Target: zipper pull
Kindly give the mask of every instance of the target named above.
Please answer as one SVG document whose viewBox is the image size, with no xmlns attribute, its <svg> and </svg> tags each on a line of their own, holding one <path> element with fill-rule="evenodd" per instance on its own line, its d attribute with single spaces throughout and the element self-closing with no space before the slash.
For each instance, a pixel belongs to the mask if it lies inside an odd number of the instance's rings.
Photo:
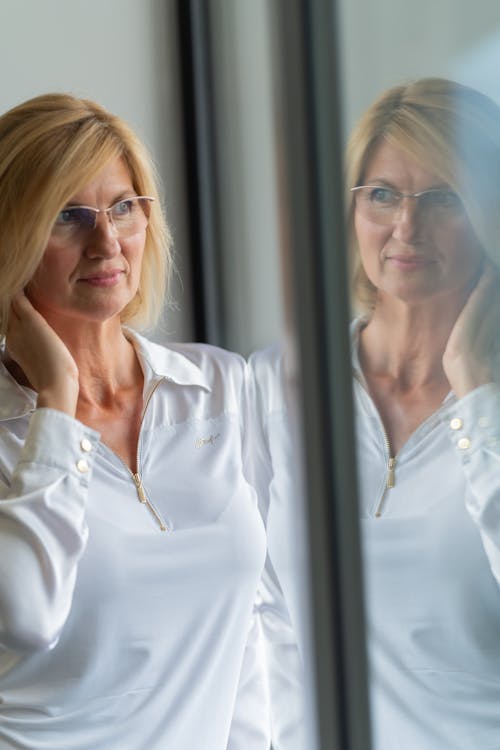
<svg viewBox="0 0 500 750">
<path fill-rule="evenodd" d="M 142 482 L 140 475 L 137 473 L 132 473 L 132 477 L 136 488 L 139 501 L 147 507 L 158 523 L 161 531 L 167 531 L 167 527 L 162 518 L 156 509 L 153 505 L 148 499 L 144 488 Z"/>
<path fill-rule="evenodd" d="M 388 466 L 388 470 L 386 486 L 389 489 L 394 488 L 395 484 L 395 472 L 396 458 L 389 458 Z"/>
<path fill-rule="evenodd" d="M 141 503 L 146 503 L 147 500 L 144 488 L 142 484 L 141 478 L 139 474 L 135 473 L 132 474 L 134 482 L 136 487 L 138 498 Z"/>
<path fill-rule="evenodd" d="M 388 489 L 394 488 L 395 484 L 395 474 L 396 458 L 389 457 L 388 462 L 386 485 L 376 510 L 375 515 L 378 519 L 381 517 L 383 512 L 384 506 L 386 502 Z"/>
</svg>

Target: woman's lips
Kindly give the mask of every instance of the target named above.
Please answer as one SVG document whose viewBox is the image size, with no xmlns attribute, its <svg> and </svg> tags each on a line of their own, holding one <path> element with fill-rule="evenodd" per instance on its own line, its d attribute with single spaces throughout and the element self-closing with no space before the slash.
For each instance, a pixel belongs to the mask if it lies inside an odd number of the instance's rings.
<svg viewBox="0 0 500 750">
<path fill-rule="evenodd" d="M 120 281 L 124 271 L 119 270 L 96 274 L 80 278 L 79 281 L 97 287 L 111 287 L 115 285 Z"/>
<path fill-rule="evenodd" d="M 391 255 L 386 259 L 394 266 L 403 270 L 417 270 L 426 267 L 434 262 L 433 260 L 425 256 L 411 255 Z"/>
</svg>

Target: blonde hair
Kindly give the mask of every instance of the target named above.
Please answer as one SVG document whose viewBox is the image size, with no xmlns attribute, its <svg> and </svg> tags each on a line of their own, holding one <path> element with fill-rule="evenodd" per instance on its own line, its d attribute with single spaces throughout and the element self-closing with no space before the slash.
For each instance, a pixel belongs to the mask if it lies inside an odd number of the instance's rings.
<svg viewBox="0 0 500 750">
<path fill-rule="evenodd" d="M 370 161 L 377 146 L 383 141 L 402 150 L 452 188 L 460 196 L 472 226 L 485 251 L 496 265 L 500 267 L 500 249 L 497 242 L 500 232 L 500 108 L 488 97 L 471 88 L 445 79 L 427 78 L 386 90 L 366 111 L 352 132 L 346 152 L 346 189 L 362 184 Z M 369 312 L 375 304 L 376 290 L 369 280 L 361 265 L 354 227 L 354 194 L 348 191 L 346 199 L 348 236 L 353 300 L 358 311 Z"/>
<path fill-rule="evenodd" d="M 122 312 L 122 322 L 139 329 L 153 326 L 160 316 L 172 267 L 171 238 L 161 207 L 156 172 L 146 148 L 127 124 L 95 102 L 65 94 L 54 93 L 38 96 L 13 108 L 0 117 L 0 335 L 5 334 L 11 298 L 29 282 L 41 260 L 56 216 L 74 194 L 85 187 L 107 164 L 116 159 L 122 159 L 128 168 L 134 189 L 140 195 L 149 195 L 155 198 L 146 232 L 146 240 L 139 286 L 135 297 Z"/>
</svg>

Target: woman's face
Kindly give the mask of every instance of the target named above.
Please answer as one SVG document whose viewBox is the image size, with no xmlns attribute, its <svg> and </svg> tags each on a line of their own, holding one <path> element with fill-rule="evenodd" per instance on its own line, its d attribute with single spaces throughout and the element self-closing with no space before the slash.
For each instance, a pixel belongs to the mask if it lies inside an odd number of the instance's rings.
<svg viewBox="0 0 500 750">
<path fill-rule="evenodd" d="M 62 323 L 62 318 L 101 322 L 119 315 L 137 292 L 146 237 L 146 224 L 131 236 L 119 237 L 107 214 L 99 213 L 95 228 L 83 233 L 82 237 L 70 239 L 53 231 L 41 262 L 27 288 L 27 293 L 35 308 L 48 319 L 55 317 Z M 122 160 L 118 159 L 104 167 L 94 180 L 72 197 L 67 206 L 85 206 L 105 209 L 123 199 L 136 195 L 128 169 Z"/>
<path fill-rule="evenodd" d="M 391 223 L 385 225 L 368 218 L 357 201 L 354 214 L 354 226 L 359 247 L 361 262 L 369 279 L 378 291 L 378 301 L 385 294 L 409 303 L 419 303 L 440 295 L 461 295 L 472 287 L 479 276 L 484 253 L 463 208 L 439 215 L 427 216 L 414 198 L 402 200 L 401 210 Z M 385 186 L 404 193 L 417 193 L 434 188 L 448 188 L 439 177 L 423 168 L 403 151 L 382 141 L 375 150 L 363 178 L 363 184 Z"/>
</svg>

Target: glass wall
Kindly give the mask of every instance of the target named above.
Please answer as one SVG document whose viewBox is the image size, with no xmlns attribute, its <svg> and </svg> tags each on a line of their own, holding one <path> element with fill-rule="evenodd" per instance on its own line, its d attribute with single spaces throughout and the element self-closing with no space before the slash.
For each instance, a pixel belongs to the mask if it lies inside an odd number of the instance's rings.
<svg viewBox="0 0 500 750">
<path fill-rule="evenodd" d="M 425 750 L 495 747 L 498 743 L 500 597 L 498 591 L 499 567 L 496 373 L 498 192 L 500 128 L 497 110 L 481 97 L 445 81 L 427 81 L 407 88 L 411 80 L 438 78 L 459 82 L 500 101 L 498 70 L 500 9 L 494 1 L 407 4 L 390 0 L 375 4 L 360 0 L 262 3 L 211 3 L 206 18 L 210 48 L 212 118 L 224 329 L 223 343 L 246 354 L 277 341 L 279 346 L 253 357 L 272 468 L 265 510 L 273 579 L 263 601 L 263 627 L 271 632 L 277 672 L 302 674 L 304 706 L 292 699 L 286 680 L 271 682 L 277 748 L 304 747 Z M 344 160 L 345 146 L 362 113 L 390 87 L 402 86 L 365 120 Z M 295 719 L 306 710 L 306 739 L 297 740 Z M 269 616 L 270 602 L 282 596 L 281 623 Z M 292 640 L 298 648 L 299 662 L 290 659 Z"/>
<path fill-rule="evenodd" d="M 339 0 L 337 18 L 343 140 L 356 128 L 346 160 L 347 181 L 349 213 L 348 234 L 357 275 L 352 301 L 360 317 L 353 329 L 356 430 L 359 477 L 359 494 L 366 601 L 373 748 L 491 748 L 499 743 L 500 723 L 498 719 L 500 651 L 494 635 L 500 624 L 498 528 L 491 518 L 498 506 L 497 401 L 498 257 L 500 128 L 498 67 L 500 15 L 498 3 L 483 0 L 473 3 L 438 2 L 400 3 L 387 0 L 374 4 L 359 0 Z M 357 121 L 369 107 L 369 114 L 356 129 Z"/>
<path fill-rule="evenodd" d="M 272 712 L 273 741 L 276 750 L 369 748 L 364 636 L 349 356 L 347 276 L 343 230 L 341 142 L 335 39 L 335 17 L 331 3 L 269 2 L 250 3 L 180 4 L 183 33 L 191 51 L 188 67 L 194 75 L 193 98 L 188 111 L 194 115 L 193 147 L 196 153 L 190 185 L 200 211 L 200 268 L 205 281 L 219 268 L 216 290 L 203 292 L 217 303 L 203 311 L 219 320 L 208 339 L 248 355 L 256 386 L 256 415 L 266 457 L 266 478 L 260 499 L 268 533 L 269 558 L 260 608 Z"/>
</svg>

